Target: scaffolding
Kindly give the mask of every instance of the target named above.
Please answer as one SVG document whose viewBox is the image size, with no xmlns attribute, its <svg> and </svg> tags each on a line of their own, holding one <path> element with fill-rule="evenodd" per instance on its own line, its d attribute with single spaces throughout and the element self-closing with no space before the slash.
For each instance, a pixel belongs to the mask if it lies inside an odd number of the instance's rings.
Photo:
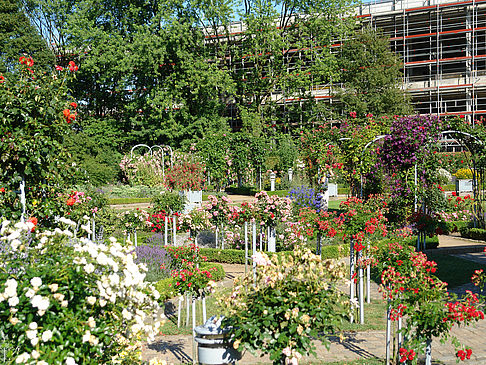
<svg viewBox="0 0 486 365">
<path fill-rule="evenodd" d="M 463 115 L 467 121 L 474 123 L 486 117 L 486 0 L 456 1 L 400 1 L 392 0 L 366 3 L 360 6 L 357 11 L 357 16 L 363 19 L 364 23 L 375 28 L 380 28 L 390 39 L 391 49 L 403 59 L 404 69 L 403 86 L 410 94 L 417 112 L 422 114 L 453 115 Z"/>
</svg>

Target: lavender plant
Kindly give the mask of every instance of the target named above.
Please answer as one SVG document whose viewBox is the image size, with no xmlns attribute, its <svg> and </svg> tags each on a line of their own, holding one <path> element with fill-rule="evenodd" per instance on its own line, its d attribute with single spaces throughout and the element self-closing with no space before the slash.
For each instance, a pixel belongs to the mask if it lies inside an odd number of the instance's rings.
<svg viewBox="0 0 486 365">
<path fill-rule="evenodd" d="M 318 198 L 317 192 L 312 188 L 303 186 L 299 186 L 301 187 L 294 188 L 290 191 L 287 197 L 291 199 L 294 212 L 298 214 L 298 211 L 302 208 L 308 207 L 319 211 L 320 205 L 320 201 Z"/>
<path fill-rule="evenodd" d="M 170 277 L 170 272 L 171 258 L 167 251 L 163 247 L 157 246 L 146 245 L 142 245 L 135 248 L 135 253 L 136 257 L 135 262 L 138 264 L 142 263 L 147 265 L 146 281 L 152 282 L 156 282 L 162 279 Z"/>
</svg>

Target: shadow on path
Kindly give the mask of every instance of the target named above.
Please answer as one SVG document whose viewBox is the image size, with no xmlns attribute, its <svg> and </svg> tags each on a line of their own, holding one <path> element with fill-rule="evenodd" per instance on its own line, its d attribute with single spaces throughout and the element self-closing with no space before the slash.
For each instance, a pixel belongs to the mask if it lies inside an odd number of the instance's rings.
<svg viewBox="0 0 486 365">
<path fill-rule="evenodd" d="M 192 358 L 184 350 L 185 346 L 185 342 L 182 340 L 167 340 L 169 341 L 162 340 L 158 340 L 148 345 L 148 349 L 156 351 L 162 356 L 169 353 L 179 361 L 182 363 L 192 363 Z"/>
</svg>

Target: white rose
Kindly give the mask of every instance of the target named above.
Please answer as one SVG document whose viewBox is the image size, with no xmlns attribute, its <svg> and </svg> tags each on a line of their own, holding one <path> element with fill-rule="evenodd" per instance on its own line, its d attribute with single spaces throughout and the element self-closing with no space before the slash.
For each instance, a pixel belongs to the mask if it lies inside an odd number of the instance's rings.
<svg viewBox="0 0 486 365">
<path fill-rule="evenodd" d="M 19 324 L 19 319 L 16 317 L 11 317 L 9 320 L 11 324 L 15 326 L 18 322 Z"/>
<path fill-rule="evenodd" d="M 34 359 L 38 359 L 40 357 L 40 353 L 38 352 L 39 351 L 33 350 L 31 354 L 31 357 Z"/>
<path fill-rule="evenodd" d="M 88 296 L 86 300 L 87 300 L 88 304 L 93 305 L 96 303 L 96 298 L 92 296 Z"/>
<path fill-rule="evenodd" d="M 54 284 L 51 284 L 48 286 L 51 291 L 51 292 L 55 293 L 58 289 L 58 287 L 59 287 L 57 283 L 52 283 Z"/>
<path fill-rule="evenodd" d="M 43 360 L 39 361 L 38 361 L 36 365 L 50 365 L 48 363 Z"/>
<path fill-rule="evenodd" d="M 26 333 L 27 339 L 28 337 L 31 341 L 34 337 L 35 339 L 37 335 L 37 330 L 27 330 Z"/>
<path fill-rule="evenodd" d="M 10 307 L 15 307 L 19 302 L 19 298 L 15 296 L 16 297 L 13 297 L 9 298 L 8 302 Z"/>
<path fill-rule="evenodd" d="M 68 356 L 65 360 L 65 364 L 68 365 L 77 365 L 74 359 L 75 358 L 69 357 Z"/>
<path fill-rule="evenodd" d="M 14 279 L 8 279 L 5 284 L 6 286 L 5 291 L 5 295 L 8 297 L 13 297 L 17 295 L 17 287 L 18 285 L 16 280 Z"/>
<path fill-rule="evenodd" d="M 42 281 L 41 278 L 37 277 L 35 277 L 30 280 L 30 284 L 35 288 L 37 288 L 41 286 L 42 285 Z"/>
<path fill-rule="evenodd" d="M 35 330 L 39 327 L 38 326 L 36 322 L 31 322 L 29 325 L 29 329 L 34 330 Z"/>
<path fill-rule="evenodd" d="M 16 361 L 16 364 L 26 363 L 29 360 L 30 356 L 28 353 L 24 352 L 24 353 L 17 357 L 15 363 Z"/>
<path fill-rule="evenodd" d="M 131 320 L 132 318 L 132 314 L 124 308 L 122 312 L 122 314 L 123 318 L 127 320 Z"/>
<path fill-rule="evenodd" d="M 53 336 L 53 332 L 51 330 L 47 330 L 43 332 L 42 337 L 42 341 L 45 342 L 49 341 L 52 337 Z"/>
<path fill-rule="evenodd" d="M 27 298 L 31 298 L 35 295 L 35 291 L 31 288 L 29 288 L 26 293 L 25 295 Z"/>
<path fill-rule="evenodd" d="M 35 295 L 31 300 L 32 305 L 33 307 L 37 307 L 40 311 L 44 311 L 48 308 L 50 303 L 48 298 L 43 297 L 40 295 Z"/>
<path fill-rule="evenodd" d="M 93 264 L 90 263 L 84 266 L 84 271 L 85 269 L 86 273 L 90 274 L 90 273 L 94 272 L 95 268 Z"/>
<path fill-rule="evenodd" d="M 15 239 L 10 242 L 10 244 L 11 246 L 14 251 L 18 249 L 18 248 L 21 244 L 21 241 L 17 239 Z"/>
<path fill-rule="evenodd" d="M 36 337 L 30 340 L 30 341 L 32 345 L 32 346 L 36 346 L 38 344 L 39 340 L 40 339 Z"/>
<path fill-rule="evenodd" d="M 88 321 L 88 325 L 90 328 L 94 328 L 96 325 L 96 323 L 93 317 L 89 317 Z"/>
<path fill-rule="evenodd" d="M 99 303 L 100 301 L 100 306 L 103 307 L 107 304 L 107 301 L 103 299 L 100 299 Z"/>
<path fill-rule="evenodd" d="M 62 307 L 67 307 L 68 306 L 68 302 L 69 301 L 66 300 L 62 301 L 61 306 Z"/>
<path fill-rule="evenodd" d="M 89 342 L 91 334 L 89 330 L 87 330 L 83 336 L 82 339 L 83 343 L 85 342 Z"/>
</svg>

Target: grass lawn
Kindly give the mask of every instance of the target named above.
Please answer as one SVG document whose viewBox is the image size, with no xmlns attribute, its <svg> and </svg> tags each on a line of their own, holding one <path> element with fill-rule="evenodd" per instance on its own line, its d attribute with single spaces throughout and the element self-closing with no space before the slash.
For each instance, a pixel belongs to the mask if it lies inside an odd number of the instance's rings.
<svg viewBox="0 0 486 365">
<path fill-rule="evenodd" d="M 450 255 L 444 254 L 428 254 L 428 259 L 437 262 L 438 271 L 435 274 L 443 281 L 447 282 L 449 288 L 454 288 L 471 282 L 471 277 L 476 269 L 482 269 L 486 271 L 486 266 L 475 262 Z"/>
</svg>

